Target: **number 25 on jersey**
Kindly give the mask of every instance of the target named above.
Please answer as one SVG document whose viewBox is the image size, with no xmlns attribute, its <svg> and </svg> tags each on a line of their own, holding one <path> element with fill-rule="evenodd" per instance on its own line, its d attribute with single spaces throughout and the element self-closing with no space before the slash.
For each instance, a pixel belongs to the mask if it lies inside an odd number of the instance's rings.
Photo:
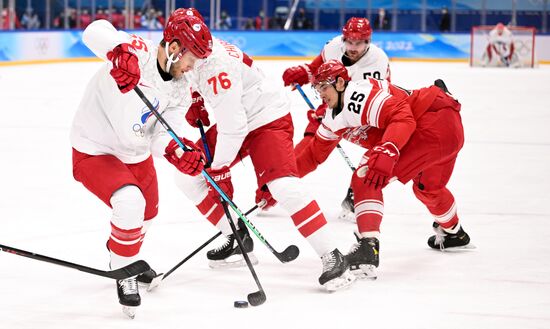
<svg viewBox="0 0 550 329">
<path fill-rule="evenodd" d="M 229 89 L 231 86 L 231 82 L 226 72 L 222 72 L 215 76 L 212 77 L 207 80 L 209 85 L 211 85 L 213 89 L 213 92 L 216 96 L 218 93 L 218 85 L 223 89 Z"/>
</svg>

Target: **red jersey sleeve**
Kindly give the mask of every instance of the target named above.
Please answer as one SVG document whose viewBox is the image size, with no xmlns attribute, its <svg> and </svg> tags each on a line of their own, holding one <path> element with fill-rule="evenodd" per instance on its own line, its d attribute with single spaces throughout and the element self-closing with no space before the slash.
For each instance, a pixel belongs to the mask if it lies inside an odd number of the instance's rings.
<svg viewBox="0 0 550 329">
<path fill-rule="evenodd" d="M 299 176 L 302 177 L 315 170 L 319 165 L 325 161 L 336 146 L 341 138 L 333 139 L 326 139 L 321 137 L 318 132 L 313 136 L 306 136 L 295 146 L 295 153 Z"/>
<path fill-rule="evenodd" d="M 382 87 L 382 82 L 372 80 L 373 87 L 365 103 L 361 120 L 363 124 L 373 126 L 383 130 L 384 132 L 380 142 L 392 142 L 399 150 L 405 145 L 416 128 L 416 122 L 412 113 L 411 107 L 407 101 L 407 93 L 403 91 L 395 92 L 398 90 L 393 90 L 389 88 L 393 95 L 386 91 Z"/>
<path fill-rule="evenodd" d="M 308 65 L 311 71 L 312 75 L 315 75 L 317 71 L 317 70 L 324 62 L 322 55 L 323 54 L 320 54 L 309 64 Z"/>
</svg>

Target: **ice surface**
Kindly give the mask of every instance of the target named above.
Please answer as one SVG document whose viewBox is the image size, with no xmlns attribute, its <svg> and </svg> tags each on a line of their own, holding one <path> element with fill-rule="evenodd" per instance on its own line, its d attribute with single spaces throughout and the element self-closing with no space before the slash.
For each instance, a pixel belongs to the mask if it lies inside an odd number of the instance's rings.
<svg viewBox="0 0 550 329">
<path fill-rule="evenodd" d="M 125 318 L 118 303 L 114 281 L 0 252 L 0 328 L 283 328 L 483 328 L 550 328 L 550 91 L 550 66 L 533 69 L 473 69 L 462 63 L 393 63 L 391 81 L 405 88 L 425 87 L 440 77 L 461 102 L 466 139 L 449 186 L 457 198 L 460 219 L 478 250 L 458 253 L 441 253 L 429 249 L 425 242 L 432 233 L 430 215 L 414 197 L 410 185 L 391 184 L 385 192 L 385 211 L 381 240 L 381 263 L 377 281 L 360 281 L 347 290 L 328 294 L 317 285 L 322 264 L 280 207 L 261 215 L 253 214 L 249 218 L 279 252 L 292 243 L 300 246 L 301 256 L 292 263 L 282 264 L 256 239 L 256 252 L 261 263 L 255 268 L 268 296 L 265 305 L 236 310 L 232 303 L 257 290 L 248 269 L 209 270 L 204 250 L 178 269 L 154 292 L 141 291 L 142 302 L 133 321 Z M 110 210 L 72 178 L 69 127 L 84 87 L 100 63 L 75 63 L 5 67 L 0 67 L 1 112 L 4 118 L 0 124 L 1 184 L 0 211 L 0 243 L 97 268 L 108 269 L 108 254 L 104 246 L 109 233 Z M 158 271 L 167 271 L 216 232 L 172 183 L 172 167 L 160 158 L 156 161 L 160 187 L 160 212 L 146 238 L 141 255 Z M 336 220 L 351 172 L 336 150 L 324 165 L 303 180 L 306 188 L 318 201 L 328 216 L 336 245 L 346 253 L 353 241 L 354 224 Z M 254 204 L 255 179 L 248 159 L 234 169 L 235 201 L 244 212 Z M 290 92 L 298 142 L 306 123 L 306 105 L 298 93 Z M 257 62 L 277 84 L 283 69 L 298 62 Z M 347 142 L 341 144 L 355 163 L 363 152 Z M 318 103 L 309 87 L 304 90 Z M 190 129 L 189 135 L 198 138 L 198 132 Z"/>
</svg>

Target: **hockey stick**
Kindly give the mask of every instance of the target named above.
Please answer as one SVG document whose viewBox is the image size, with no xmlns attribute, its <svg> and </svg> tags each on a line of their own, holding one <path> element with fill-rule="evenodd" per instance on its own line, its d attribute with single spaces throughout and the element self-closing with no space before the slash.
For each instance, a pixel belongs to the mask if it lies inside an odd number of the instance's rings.
<svg viewBox="0 0 550 329">
<path fill-rule="evenodd" d="M 249 220 L 247 224 L 247 222 L 243 220 L 242 222 L 246 224 L 255 234 L 267 247 L 282 263 L 289 262 L 297 258 L 299 254 L 299 250 L 297 246 L 293 245 L 288 246 L 283 252 L 277 252 L 262 235 L 258 232 L 254 232 L 255 228 Z M 202 123 L 199 119 L 197 122 L 201 135 L 201 138 L 208 158 L 211 153 L 207 142 L 206 135 Z M 209 157 L 208 160 L 210 162 L 213 160 Z"/>
<path fill-rule="evenodd" d="M 154 289 L 167 277 L 176 270 L 182 265 L 199 252 L 223 233 L 218 232 L 208 240 L 192 252 L 186 257 L 172 268 L 166 274 L 155 277 L 152 281 L 147 289 L 148 291 L 152 291 Z M 246 212 L 245 215 L 248 215 L 258 208 L 260 206 L 256 205 Z"/>
<path fill-rule="evenodd" d="M 337 144 L 336 146 L 339 152 L 342 156 L 352 171 L 354 172 L 356 169 L 352 162 L 343 149 L 340 144 Z M 295 86 L 303 98 L 310 108 L 310 109 L 315 110 L 314 106 L 311 102 L 308 97 L 304 92 L 300 85 L 296 84 Z"/>
<path fill-rule="evenodd" d="M 252 275 L 259 290 L 255 292 L 248 294 L 247 298 L 249 303 L 253 306 L 258 306 L 262 304 L 266 301 L 266 295 L 265 293 L 248 255 L 244 247 L 242 239 L 237 232 L 237 229 L 234 224 L 226 202 L 222 197 L 220 199 L 222 205 L 231 229 L 247 265 Z M 211 163 L 212 161 L 211 154 L 208 145 L 203 125 L 201 121 L 197 119 L 197 124 L 200 131 L 208 162 Z"/>
<path fill-rule="evenodd" d="M 243 242 L 241 238 L 238 233 L 228 208 L 226 201 L 222 199 L 221 202 L 232 231 L 235 237 L 244 259 L 252 275 L 259 290 L 255 292 L 248 294 L 247 298 L 249 303 L 253 306 L 258 306 L 262 304 L 266 301 L 266 295 L 265 293 L 248 255 L 245 250 Z"/>
<path fill-rule="evenodd" d="M 125 279 L 131 277 L 136 276 L 151 269 L 149 265 L 144 261 L 140 260 L 121 268 L 109 271 L 105 271 L 81 265 L 46 256 L 0 244 L 0 250 L 9 253 L 45 262 L 71 268 L 84 272 L 95 275 L 109 278 L 119 280 Z"/>
<path fill-rule="evenodd" d="M 277 252 L 267 241 L 249 220 L 245 217 L 240 209 L 236 205 L 215 182 L 204 168 L 201 173 L 206 179 L 216 190 L 220 195 L 229 205 L 242 220 L 246 225 L 279 260 L 284 263 L 289 262 L 297 258 L 299 254 L 299 249 L 294 245 L 289 246 L 282 252 Z M 157 119 L 167 131 L 178 145 L 185 151 L 189 151 L 189 149 L 182 143 L 173 130 L 146 97 L 137 85 L 134 90 L 155 116 Z"/>
</svg>

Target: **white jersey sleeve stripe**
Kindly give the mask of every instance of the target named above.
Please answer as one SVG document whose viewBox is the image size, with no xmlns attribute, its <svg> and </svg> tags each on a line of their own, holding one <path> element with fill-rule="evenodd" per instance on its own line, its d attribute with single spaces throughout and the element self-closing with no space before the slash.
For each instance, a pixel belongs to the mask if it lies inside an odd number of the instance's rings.
<svg viewBox="0 0 550 329">
<path fill-rule="evenodd" d="M 380 90 L 371 101 L 371 105 L 369 109 L 369 112 L 368 117 L 370 121 L 370 124 L 376 127 L 380 127 L 378 120 L 379 120 L 381 110 L 385 102 L 391 95 L 390 95 L 382 90 Z"/>
<path fill-rule="evenodd" d="M 317 135 L 322 139 L 331 141 L 340 139 L 339 138 L 338 135 L 337 135 L 325 126 L 324 125 L 320 125 L 317 131 Z"/>
</svg>

